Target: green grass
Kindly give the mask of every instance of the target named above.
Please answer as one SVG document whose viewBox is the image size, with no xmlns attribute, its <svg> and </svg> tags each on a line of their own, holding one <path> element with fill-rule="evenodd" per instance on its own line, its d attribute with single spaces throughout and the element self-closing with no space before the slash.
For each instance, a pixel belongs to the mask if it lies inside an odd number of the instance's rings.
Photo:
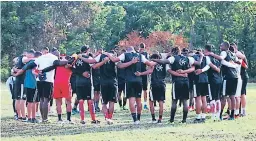
<svg viewBox="0 0 256 141">
<path fill-rule="evenodd" d="M 116 103 L 116 111 L 114 118 L 115 123 L 112 125 L 107 125 L 104 120 L 102 113 L 97 114 L 98 119 L 102 121 L 101 124 L 96 126 L 89 124 L 90 120 L 88 111 L 86 113 L 87 125 L 79 125 L 79 116 L 77 115 L 71 118 L 78 124 L 72 125 L 60 125 L 56 124 L 57 116 L 50 117 L 51 123 L 47 124 L 35 124 L 23 123 L 13 120 L 13 114 L 10 95 L 3 84 L 1 90 L 1 140 L 16 141 L 26 140 L 27 141 L 46 141 L 50 140 L 57 141 L 80 141 L 91 140 L 95 141 L 100 140 L 107 140 L 111 141 L 128 140 L 126 141 L 135 140 L 145 141 L 154 140 L 175 140 L 179 141 L 184 140 L 203 140 L 201 141 L 210 140 L 256 140 L 256 113 L 255 109 L 256 105 L 256 84 L 248 84 L 247 116 L 233 121 L 214 122 L 209 119 L 205 124 L 189 124 L 183 125 L 178 123 L 181 119 L 182 114 L 181 113 L 183 110 L 179 109 L 176 116 L 176 123 L 173 125 L 165 124 L 169 118 L 170 106 L 170 95 L 171 85 L 167 85 L 167 88 L 165 108 L 162 125 L 150 124 L 147 123 L 151 118 L 149 111 L 143 111 L 141 125 L 135 125 L 131 124 L 132 119 L 131 118 L 128 111 L 121 111 Z M 195 116 L 195 112 L 190 112 L 188 121 L 191 122 Z M 62 111 L 65 112 L 64 106 Z M 62 116 L 65 118 L 66 114 Z"/>
</svg>

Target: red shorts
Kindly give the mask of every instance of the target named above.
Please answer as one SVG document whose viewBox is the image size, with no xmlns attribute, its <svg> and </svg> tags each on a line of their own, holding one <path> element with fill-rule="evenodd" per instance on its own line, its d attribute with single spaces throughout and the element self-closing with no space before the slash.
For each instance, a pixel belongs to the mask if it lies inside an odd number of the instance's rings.
<svg viewBox="0 0 256 141">
<path fill-rule="evenodd" d="M 67 98 L 67 99 L 72 97 L 72 95 L 71 84 L 69 83 L 54 83 L 53 96 L 54 99 L 61 98 Z"/>
</svg>

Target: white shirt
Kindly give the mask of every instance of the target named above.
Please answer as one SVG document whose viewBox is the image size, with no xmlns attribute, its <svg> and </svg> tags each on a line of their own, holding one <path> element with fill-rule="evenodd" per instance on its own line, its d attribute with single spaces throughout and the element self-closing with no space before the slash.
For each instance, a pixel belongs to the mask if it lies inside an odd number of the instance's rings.
<svg viewBox="0 0 256 141">
<path fill-rule="evenodd" d="M 42 70 L 53 65 L 53 63 L 56 59 L 57 60 L 59 59 L 54 55 L 50 53 L 46 53 L 48 54 L 43 55 L 38 58 L 35 59 L 35 63 L 38 67 L 38 70 Z M 47 72 L 46 73 L 46 79 L 45 81 L 53 83 L 54 82 L 55 68 L 54 70 Z"/>
<path fill-rule="evenodd" d="M 223 60 L 227 57 L 227 52 L 226 51 L 222 51 L 220 55 L 221 59 L 222 57 L 221 64 L 231 68 L 236 68 L 237 66 L 236 65 L 226 61 L 227 60 Z M 236 61 L 238 61 L 238 59 L 236 56 Z"/>
<path fill-rule="evenodd" d="M 148 61 L 144 55 L 142 53 L 141 56 L 141 62 L 145 63 L 146 62 Z M 120 61 L 124 61 L 125 59 L 125 54 L 124 53 L 122 54 L 118 57 Z"/>
</svg>

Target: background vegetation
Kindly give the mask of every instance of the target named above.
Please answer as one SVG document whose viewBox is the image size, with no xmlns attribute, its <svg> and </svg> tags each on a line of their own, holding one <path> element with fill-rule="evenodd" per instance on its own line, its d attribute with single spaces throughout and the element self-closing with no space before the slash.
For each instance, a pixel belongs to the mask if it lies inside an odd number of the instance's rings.
<svg viewBox="0 0 256 141">
<path fill-rule="evenodd" d="M 21 54 L 23 50 L 32 48 L 39 49 L 46 46 L 51 48 L 56 46 L 64 53 L 70 54 L 78 50 L 81 45 L 86 44 L 95 49 L 100 48 L 108 49 L 119 43 L 124 43 L 128 34 L 132 35 L 134 30 L 138 36 L 145 39 L 149 38 L 163 41 L 156 44 L 151 44 L 150 48 L 167 48 L 173 45 L 182 45 L 186 47 L 193 48 L 203 47 L 207 42 L 215 45 L 217 52 L 220 43 L 224 40 L 232 42 L 237 42 L 240 49 L 244 51 L 249 61 L 249 73 L 251 77 L 255 77 L 256 61 L 255 57 L 256 45 L 256 2 L 215 2 L 103 2 L 8 2 L 1 2 L 1 62 L 1 80 L 5 80 L 9 73 L 12 64 L 11 60 L 16 56 Z M 163 39 L 164 35 L 168 35 L 177 37 L 182 42 L 175 42 L 177 38 L 169 38 Z"/>
</svg>

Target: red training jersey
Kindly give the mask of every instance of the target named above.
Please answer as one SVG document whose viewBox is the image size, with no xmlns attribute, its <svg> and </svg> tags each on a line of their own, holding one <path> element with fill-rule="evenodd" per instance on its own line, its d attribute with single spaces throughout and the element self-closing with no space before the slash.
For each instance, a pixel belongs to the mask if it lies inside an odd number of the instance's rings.
<svg viewBox="0 0 256 141">
<path fill-rule="evenodd" d="M 58 83 L 70 83 L 70 78 L 72 73 L 71 69 L 67 68 L 64 67 L 66 66 L 58 66 L 56 69 L 55 77 L 55 81 L 53 82 Z"/>
</svg>

